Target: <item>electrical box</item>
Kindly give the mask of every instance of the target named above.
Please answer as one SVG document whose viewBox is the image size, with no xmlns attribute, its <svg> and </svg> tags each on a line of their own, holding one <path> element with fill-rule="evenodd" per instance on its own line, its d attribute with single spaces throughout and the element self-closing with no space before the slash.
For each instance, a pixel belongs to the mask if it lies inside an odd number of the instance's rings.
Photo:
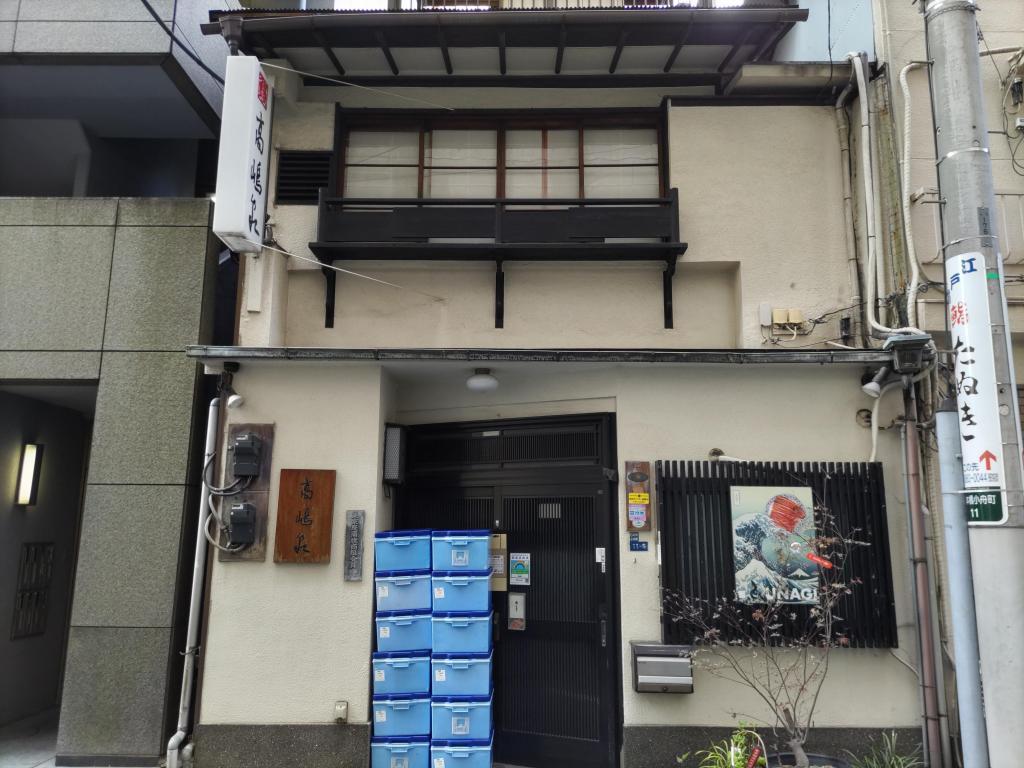
<svg viewBox="0 0 1024 768">
<path fill-rule="evenodd" d="M 789 311 L 786 309 L 774 308 L 772 311 L 772 323 L 775 325 L 786 325 L 789 321 Z"/>
<path fill-rule="evenodd" d="M 803 311 L 800 309 L 790 308 L 788 311 L 788 322 L 792 325 L 802 325 L 805 321 L 805 317 Z"/>
<path fill-rule="evenodd" d="M 255 477 L 260 474 L 261 463 L 262 441 L 258 436 L 252 433 L 240 433 L 234 437 L 231 448 L 232 452 L 232 473 L 236 478 Z"/>
<path fill-rule="evenodd" d="M 679 693 L 693 693 L 692 648 L 688 646 L 631 641 L 634 690 L 638 692 Z"/>
<path fill-rule="evenodd" d="M 229 509 L 228 521 L 227 544 L 232 547 L 251 546 L 255 541 L 256 510 L 253 504 L 246 502 L 232 503 Z"/>
</svg>

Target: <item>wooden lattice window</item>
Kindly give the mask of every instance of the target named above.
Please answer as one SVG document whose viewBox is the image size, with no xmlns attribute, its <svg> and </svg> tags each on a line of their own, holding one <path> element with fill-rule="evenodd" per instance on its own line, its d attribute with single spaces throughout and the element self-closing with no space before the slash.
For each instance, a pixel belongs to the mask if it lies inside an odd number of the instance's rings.
<svg viewBox="0 0 1024 768">
<path fill-rule="evenodd" d="M 46 632 L 50 587 L 52 580 L 54 556 L 54 542 L 29 542 L 23 544 L 20 558 L 11 634 L 12 640 L 40 635 Z"/>
</svg>

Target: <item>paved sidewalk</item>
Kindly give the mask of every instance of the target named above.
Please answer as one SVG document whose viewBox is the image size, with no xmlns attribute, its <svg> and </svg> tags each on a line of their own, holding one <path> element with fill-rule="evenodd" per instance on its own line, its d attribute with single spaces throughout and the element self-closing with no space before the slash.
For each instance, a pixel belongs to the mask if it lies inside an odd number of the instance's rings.
<svg viewBox="0 0 1024 768">
<path fill-rule="evenodd" d="M 56 750 L 58 715 L 56 711 L 50 711 L 9 725 L 0 729 L 0 768 L 51 768 L 54 764 Z"/>
</svg>

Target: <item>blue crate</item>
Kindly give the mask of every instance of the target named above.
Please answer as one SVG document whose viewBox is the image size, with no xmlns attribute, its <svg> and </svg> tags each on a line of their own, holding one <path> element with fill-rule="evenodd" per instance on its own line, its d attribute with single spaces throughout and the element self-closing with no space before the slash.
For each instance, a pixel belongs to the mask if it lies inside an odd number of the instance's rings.
<svg viewBox="0 0 1024 768">
<path fill-rule="evenodd" d="M 492 693 L 485 696 L 434 696 L 431 701 L 431 738 L 435 740 L 479 740 L 488 738 L 492 730 Z"/>
<path fill-rule="evenodd" d="M 376 571 L 375 578 L 377 608 L 378 612 L 406 610 L 431 610 L 431 578 L 429 569 L 408 572 Z"/>
<path fill-rule="evenodd" d="M 480 612 L 436 613 L 432 616 L 432 649 L 438 653 L 483 653 L 491 650 L 491 611 Z"/>
<path fill-rule="evenodd" d="M 417 650 L 410 652 L 406 651 L 392 652 L 377 652 L 372 655 L 373 678 L 373 694 L 383 694 L 421 693 L 431 689 L 430 680 L 430 650 Z"/>
<path fill-rule="evenodd" d="M 377 644 L 378 650 L 386 652 L 403 651 L 413 651 L 432 647 L 432 627 L 431 614 L 423 611 L 393 611 L 389 612 L 378 612 L 375 619 Z"/>
<path fill-rule="evenodd" d="M 434 571 L 431 578 L 432 590 L 432 607 L 434 612 L 460 612 L 485 611 L 491 608 L 490 578 L 491 569 L 477 571 Z"/>
<path fill-rule="evenodd" d="M 429 768 L 430 762 L 429 754 L 430 746 L 428 737 L 422 736 L 409 737 L 403 736 L 396 737 L 374 737 L 371 742 L 371 768 Z"/>
<path fill-rule="evenodd" d="M 493 736 L 484 740 L 467 740 L 463 741 L 443 740 L 432 740 L 430 750 L 432 768 L 492 768 L 492 748 Z"/>
<path fill-rule="evenodd" d="M 429 570 L 431 566 L 431 529 L 426 529 L 409 530 L 384 531 L 375 533 L 375 570 L 380 571 L 406 571 Z"/>
<path fill-rule="evenodd" d="M 492 689 L 492 652 L 485 653 L 447 653 L 433 654 L 430 661 L 431 671 L 431 690 L 433 695 L 487 695 Z"/>
<path fill-rule="evenodd" d="M 373 715 L 373 733 L 374 737 L 389 736 L 418 736 L 429 735 L 431 731 L 431 703 L 428 692 L 417 694 L 386 694 L 374 695 L 372 703 Z"/>
<path fill-rule="evenodd" d="M 454 570 L 479 571 L 489 568 L 489 551 L 490 531 L 485 529 L 475 530 L 435 530 L 432 535 L 432 567 L 436 570 Z"/>
</svg>

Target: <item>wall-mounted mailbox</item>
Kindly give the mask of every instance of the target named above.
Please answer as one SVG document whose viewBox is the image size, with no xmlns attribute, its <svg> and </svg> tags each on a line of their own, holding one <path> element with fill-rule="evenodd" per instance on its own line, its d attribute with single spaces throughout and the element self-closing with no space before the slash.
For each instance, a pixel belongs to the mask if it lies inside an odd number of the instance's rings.
<svg viewBox="0 0 1024 768">
<path fill-rule="evenodd" d="M 694 689 L 692 670 L 692 648 L 688 646 L 635 641 L 631 643 L 634 689 L 638 692 L 683 693 L 692 693 Z"/>
</svg>

